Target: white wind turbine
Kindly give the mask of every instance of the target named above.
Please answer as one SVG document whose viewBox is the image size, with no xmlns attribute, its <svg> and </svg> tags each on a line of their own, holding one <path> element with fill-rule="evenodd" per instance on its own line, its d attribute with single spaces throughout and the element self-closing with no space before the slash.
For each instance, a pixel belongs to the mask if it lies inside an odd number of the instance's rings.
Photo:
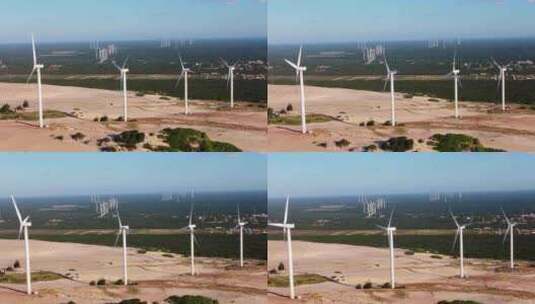
<svg viewBox="0 0 535 304">
<path fill-rule="evenodd" d="M 229 86 L 230 90 L 230 98 L 231 108 L 234 108 L 234 72 L 236 68 L 236 66 L 235 65 L 231 65 L 226 61 L 222 59 L 221 60 L 228 70 L 227 81 L 227 85 Z"/>
<path fill-rule="evenodd" d="M 501 83 L 501 89 L 502 107 L 502 111 L 506 111 L 506 100 L 505 102 L 506 96 L 506 73 L 509 69 L 509 65 L 501 66 L 503 65 L 498 64 L 494 58 L 493 57 L 492 62 L 494 65 L 499 71 L 498 81 L 497 85 L 499 90 L 500 85 Z"/>
<path fill-rule="evenodd" d="M 123 255 L 123 283 L 126 287 L 128 284 L 128 274 L 127 253 L 127 237 L 126 237 L 129 230 L 130 229 L 128 225 L 123 225 L 118 211 L 115 216 L 117 217 L 118 221 L 119 228 L 115 242 L 115 246 L 117 246 L 120 238 L 122 235 Z"/>
<path fill-rule="evenodd" d="M 244 267 L 244 226 L 248 224 L 247 222 L 242 222 L 240 215 L 240 210 L 238 205 L 237 209 L 237 213 L 238 225 L 239 226 L 235 227 L 239 229 L 240 237 L 240 267 Z"/>
<path fill-rule="evenodd" d="M 290 292 L 290 298 L 295 299 L 294 273 L 293 268 L 293 256 L 292 245 L 291 230 L 295 228 L 295 224 L 289 224 L 288 221 L 289 201 L 291 197 L 287 196 L 285 207 L 285 211 L 284 216 L 283 223 L 269 223 L 269 226 L 277 227 L 283 229 L 283 233 L 285 233 L 287 241 L 288 259 L 289 282 Z"/>
<path fill-rule="evenodd" d="M 29 241 L 28 228 L 32 226 L 29 216 L 23 219 L 19 210 L 14 196 L 11 194 L 11 200 L 15 209 L 20 225 L 18 238 L 20 239 L 22 234 L 24 234 L 25 254 L 25 270 L 26 274 L 27 292 L 28 296 L 32 294 L 31 278 L 30 257 Z"/>
<path fill-rule="evenodd" d="M 388 85 L 389 80 L 390 81 L 391 101 L 391 124 L 392 126 L 396 126 L 395 102 L 395 75 L 399 72 L 396 70 L 391 70 L 386 57 L 385 55 L 385 64 L 387 73 L 385 81 L 384 90 L 385 92 Z"/>
<path fill-rule="evenodd" d="M 191 270 L 191 275 L 194 276 L 196 275 L 195 262 L 195 244 L 197 240 L 195 236 L 195 230 L 197 226 L 193 223 L 193 199 L 190 206 L 189 224 L 185 228 L 189 230 L 190 232 L 190 248 Z M 192 199 L 193 197 L 193 192 L 192 194 Z"/>
<path fill-rule="evenodd" d="M 503 209 L 502 208 L 502 212 L 505 219 L 507 223 L 507 230 L 506 230 L 504 235 L 503 242 L 505 243 L 506 240 L 509 235 L 510 241 L 510 268 L 514 270 L 514 229 L 516 225 L 519 225 L 517 223 L 513 222 L 508 218 Z"/>
<path fill-rule="evenodd" d="M 391 212 L 388 224 L 388 226 L 384 227 L 385 226 L 375 225 L 379 228 L 385 231 L 386 231 L 387 235 L 390 253 L 390 284 L 392 289 L 395 289 L 395 264 L 394 257 L 395 259 L 394 250 L 394 234 L 396 230 L 396 227 L 392 227 L 391 225 L 393 216 L 395 209 L 395 207 Z"/>
<path fill-rule="evenodd" d="M 450 209 L 450 215 L 454 222 L 457 228 L 457 229 L 454 241 L 452 247 L 452 251 L 455 247 L 458 239 L 459 241 L 459 247 L 460 267 L 460 278 L 465 278 L 464 265 L 464 244 L 463 233 L 467 226 L 468 228 L 468 224 L 463 225 L 459 224 L 459 223 L 454 215 Z"/>
<path fill-rule="evenodd" d="M 459 111 L 458 102 L 459 100 L 458 95 L 459 97 L 458 92 L 459 85 L 461 85 L 460 80 L 460 71 L 457 67 L 457 55 L 455 54 L 453 59 L 452 70 L 449 74 L 446 75 L 446 77 L 453 77 L 454 81 L 454 100 L 455 114 L 455 118 L 459 118 Z"/>
<path fill-rule="evenodd" d="M 306 110 L 305 100 L 304 77 L 304 73 L 308 69 L 300 64 L 302 64 L 302 53 L 303 49 L 301 45 L 299 52 L 297 63 L 294 63 L 286 59 L 285 58 L 285 62 L 295 69 L 296 73 L 296 78 L 299 78 L 300 88 L 301 113 L 302 133 L 305 134 L 307 133 Z"/>
<path fill-rule="evenodd" d="M 33 68 L 31 73 L 27 79 L 27 83 L 30 83 L 29 82 L 33 76 L 33 75 L 36 71 L 37 76 L 38 92 L 39 117 L 39 122 L 40 128 L 44 128 L 43 105 L 42 83 L 41 76 L 41 70 L 44 69 L 44 65 L 38 63 L 37 56 L 36 46 L 34 36 L 33 34 L 31 35 L 32 39 L 33 62 Z"/>
<path fill-rule="evenodd" d="M 180 55 L 179 57 L 181 70 L 174 88 L 177 88 L 181 80 L 184 79 L 184 93 L 185 111 L 185 115 L 190 115 L 189 106 L 188 83 L 188 77 L 191 72 L 192 74 L 192 70 L 188 68 L 185 68 L 184 63 Z"/>
<path fill-rule="evenodd" d="M 121 77 L 120 81 L 123 92 L 124 103 L 123 107 L 124 117 L 124 122 L 128 122 L 128 105 L 127 84 L 127 74 L 130 70 L 126 67 L 128 60 L 128 56 L 124 61 L 122 66 L 120 66 L 114 61 L 112 61 L 112 63 L 120 73 Z"/>
</svg>

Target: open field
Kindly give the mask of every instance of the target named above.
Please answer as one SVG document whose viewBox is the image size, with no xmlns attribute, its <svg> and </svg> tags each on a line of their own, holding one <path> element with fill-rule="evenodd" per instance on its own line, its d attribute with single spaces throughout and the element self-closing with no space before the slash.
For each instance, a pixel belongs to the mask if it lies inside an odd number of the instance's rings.
<svg viewBox="0 0 535 304">
<path fill-rule="evenodd" d="M 269 151 L 361 151 L 372 145 L 376 148 L 383 142 L 393 137 L 405 136 L 414 141 L 413 151 L 433 151 L 433 147 L 428 143 L 433 135 L 451 133 L 468 135 L 478 139 L 483 147 L 511 151 L 533 151 L 535 147 L 535 112 L 531 108 L 520 105 L 511 105 L 507 112 L 503 113 L 498 109 L 498 105 L 480 102 L 460 102 L 461 120 L 453 119 L 453 103 L 443 99 L 401 94 L 397 94 L 396 112 L 398 127 L 393 127 L 384 125 L 390 118 L 390 98 L 388 93 L 308 86 L 304 89 L 307 100 L 307 111 L 309 115 L 319 114 L 331 117 L 331 121 L 309 124 L 310 134 L 302 135 L 299 131 L 299 127 L 291 124 L 269 124 Z M 294 110 L 280 117 L 298 116 L 298 87 L 291 85 L 269 85 L 269 107 L 276 113 L 292 104 Z M 363 123 L 370 126 L 362 126 Z"/>
<path fill-rule="evenodd" d="M 535 275 L 535 268 L 525 262 L 519 262 L 517 270 L 512 273 L 505 269 L 505 263 L 499 261 L 480 259 L 465 259 L 465 268 L 468 278 L 462 280 L 458 278 L 458 260 L 447 256 L 425 253 L 405 254 L 406 250 L 396 249 L 396 280 L 399 288 L 394 290 L 381 288 L 389 279 L 388 249 L 334 244 L 325 244 L 295 241 L 293 246 L 296 275 L 311 274 L 323 276 L 330 281 L 321 283 L 297 286 L 296 292 L 300 299 L 297 303 L 436 303 L 443 300 L 471 300 L 483 303 L 534 303 L 535 295 L 532 291 L 534 286 L 531 278 Z M 276 268 L 280 262 L 286 263 L 286 247 L 283 241 L 268 241 L 269 255 L 268 269 Z M 278 287 L 269 287 L 269 303 L 294 303 L 287 298 L 288 288 Z M 369 281 L 373 286 L 369 289 L 356 289 L 357 284 L 362 286 Z M 278 274 L 283 276 L 285 272 Z"/>
<path fill-rule="evenodd" d="M 97 151 L 103 148 L 102 139 L 108 142 L 110 137 L 125 131 L 136 130 L 145 134 L 145 139 L 134 147 L 122 147 L 111 144 L 113 150 L 132 150 L 149 151 L 164 146 L 160 132 L 166 128 L 191 128 L 205 133 L 211 141 L 229 143 L 244 151 L 260 151 L 265 150 L 266 119 L 265 110 L 262 105 L 239 101 L 236 108 L 231 111 L 227 102 L 192 100 L 190 104 L 192 115 L 187 117 L 183 116 L 184 108 L 183 101 L 172 97 L 153 95 L 138 96 L 135 92 L 129 92 L 129 120 L 127 124 L 116 120 L 123 115 L 122 95 L 117 91 L 62 86 L 44 85 L 43 89 L 45 110 L 53 110 L 66 113 L 66 117 L 50 119 L 45 116 L 46 129 L 42 130 L 36 128 L 38 122 L 14 119 L 0 120 L 0 149 L 7 151 Z M 37 108 L 37 90 L 35 85 L 0 83 L 0 90 L 3 94 L 2 104 L 9 104 L 13 110 L 26 100 L 30 104 L 23 112 L 35 112 Z M 72 137 L 79 132 L 84 136 Z M 104 121 L 96 122 L 97 118 Z M 111 145 L 107 143 L 103 147 Z"/>
<path fill-rule="evenodd" d="M 199 275 L 193 278 L 189 274 L 189 259 L 180 255 L 163 256 L 161 252 L 150 252 L 142 253 L 131 247 L 128 252 L 129 270 L 129 279 L 135 283 L 127 287 L 112 284 L 122 277 L 122 249 L 109 247 L 68 243 L 56 243 L 32 240 L 30 243 L 32 255 L 32 272 L 47 271 L 62 275 L 65 278 L 50 281 L 34 282 L 33 287 L 37 294 L 30 297 L 24 294 L 25 284 L 16 284 L 0 283 L 0 299 L 5 303 L 65 303 L 71 301 L 78 303 L 103 303 L 116 302 L 126 299 L 138 298 L 148 302 L 161 301 L 172 295 L 200 295 L 216 299 L 221 303 L 264 303 L 266 289 L 265 264 L 256 260 L 247 260 L 244 270 L 238 269 L 236 261 L 222 258 L 196 258 Z M 19 259 L 23 270 L 23 245 L 22 241 L 0 240 L 0 245 L 3 249 L 0 264 L 3 268 L 12 264 Z M 91 286 L 89 282 L 104 279 L 108 282 L 105 286 Z"/>
</svg>

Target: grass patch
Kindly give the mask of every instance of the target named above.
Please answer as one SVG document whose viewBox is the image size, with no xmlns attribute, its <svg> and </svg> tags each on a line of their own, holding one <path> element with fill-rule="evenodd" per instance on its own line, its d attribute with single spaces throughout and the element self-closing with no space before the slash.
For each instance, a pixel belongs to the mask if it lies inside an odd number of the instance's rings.
<svg viewBox="0 0 535 304">
<path fill-rule="evenodd" d="M 462 134 L 434 134 L 430 139 L 429 145 L 431 145 L 434 150 L 441 152 L 504 152 L 506 151 L 490 148 L 483 146 L 477 138 Z"/>
<path fill-rule="evenodd" d="M 306 285 L 317 284 L 329 281 L 328 279 L 320 275 L 316 274 L 303 274 L 294 276 L 294 282 L 296 286 L 302 285 Z M 289 280 L 288 276 L 270 276 L 268 280 L 268 286 L 273 287 L 285 287 L 289 285 Z"/>
<path fill-rule="evenodd" d="M 272 115 L 274 116 L 270 116 L 269 121 L 270 124 L 279 125 L 301 125 L 301 116 L 276 116 Z M 307 123 L 324 123 L 335 120 L 333 118 L 327 115 L 319 114 L 308 114 L 306 118 Z"/>
<path fill-rule="evenodd" d="M 52 281 L 59 280 L 64 278 L 63 276 L 56 273 L 44 271 L 37 272 L 33 272 L 31 275 L 31 280 L 34 282 L 48 281 Z M 26 283 L 26 273 L 8 273 L 0 276 L 0 283 L 21 284 Z"/>
<path fill-rule="evenodd" d="M 39 118 L 39 112 L 2 112 L 0 115 L 0 120 L 13 120 L 15 119 L 29 121 L 37 121 Z M 69 116 L 68 114 L 60 111 L 51 110 L 43 111 L 43 115 L 45 119 L 63 118 Z"/>
</svg>

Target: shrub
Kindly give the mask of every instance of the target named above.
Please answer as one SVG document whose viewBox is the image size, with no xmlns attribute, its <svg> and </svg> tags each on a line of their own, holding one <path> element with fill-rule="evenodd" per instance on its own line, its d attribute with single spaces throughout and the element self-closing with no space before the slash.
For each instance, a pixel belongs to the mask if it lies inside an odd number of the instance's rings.
<svg viewBox="0 0 535 304">
<path fill-rule="evenodd" d="M 216 304 L 220 303 L 216 300 L 206 297 L 202 296 L 198 296 L 187 295 L 183 296 L 172 296 L 166 299 L 165 300 L 166 303 L 173 304 Z"/>
<path fill-rule="evenodd" d="M 124 281 L 121 279 L 119 279 L 115 281 L 114 284 L 115 285 L 124 285 Z"/>
<path fill-rule="evenodd" d="M 371 282 L 367 282 L 361 287 L 364 289 L 370 289 L 372 288 L 372 284 Z"/>
<path fill-rule="evenodd" d="M 119 134 L 115 135 L 112 136 L 112 139 L 118 144 L 129 149 L 135 149 L 137 145 L 145 140 L 145 134 L 136 130 L 131 130 L 129 131 L 125 131 Z"/>
<path fill-rule="evenodd" d="M 11 108 L 9 104 L 4 104 L 4 106 L 3 104 L 1 108 L 0 106 L 0 114 L 11 114 L 15 112 L 11 109 Z"/>
<path fill-rule="evenodd" d="M 342 139 L 338 141 L 335 141 L 335 145 L 339 148 L 342 148 L 346 147 L 350 145 L 350 142 L 349 141 L 345 139 Z"/>
<path fill-rule="evenodd" d="M 379 146 L 382 150 L 386 151 L 397 152 L 404 152 L 412 150 L 414 146 L 414 142 L 413 140 L 403 136 L 404 137 L 398 137 L 390 138 L 390 139 L 386 141 L 380 142 Z"/>
<path fill-rule="evenodd" d="M 76 133 L 71 135 L 71 138 L 76 141 L 83 140 L 86 136 L 82 133 L 78 132 Z"/>
<path fill-rule="evenodd" d="M 381 287 L 384 289 L 391 289 L 392 287 L 392 285 L 388 282 L 386 283 L 384 283 Z"/>
<path fill-rule="evenodd" d="M 279 270 L 277 271 L 283 271 L 285 270 L 285 266 L 284 263 L 280 262 L 277 269 Z"/>
<path fill-rule="evenodd" d="M 373 120 L 371 120 L 367 122 L 366 125 L 367 127 L 374 126 L 375 126 L 375 121 Z"/>
<path fill-rule="evenodd" d="M 286 111 L 289 112 L 293 111 L 293 105 L 292 104 L 288 104 L 286 108 Z"/>
<path fill-rule="evenodd" d="M 477 138 L 462 134 L 434 134 L 430 139 L 430 145 L 433 146 L 434 150 L 442 152 L 503 152 L 505 151 L 496 149 L 484 147 Z"/>
<path fill-rule="evenodd" d="M 91 286 L 95 286 L 96 284 L 96 282 L 94 281 L 90 281 L 89 285 Z"/>
<path fill-rule="evenodd" d="M 106 280 L 104 279 L 99 279 L 96 284 L 98 286 L 102 286 L 106 285 Z"/>
<path fill-rule="evenodd" d="M 100 122 L 105 122 L 109 121 L 109 120 L 108 116 L 104 116 L 100 118 Z"/>
<path fill-rule="evenodd" d="M 366 152 L 376 152 L 378 148 L 377 147 L 376 145 L 371 145 L 363 147 L 363 151 Z"/>
<path fill-rule="evenodd" d="M 16 260 L 13 265 L 14 270 L 15 269 L 20 268 L 20 264 L 19 260 Z"/>
<path fill-rule="evenodd" d="M 22 104 L 23 109 L 24 108 L 28 108 L 29 106 L 29 102 L 26 100 L 24 100 Z"/>
</svg>

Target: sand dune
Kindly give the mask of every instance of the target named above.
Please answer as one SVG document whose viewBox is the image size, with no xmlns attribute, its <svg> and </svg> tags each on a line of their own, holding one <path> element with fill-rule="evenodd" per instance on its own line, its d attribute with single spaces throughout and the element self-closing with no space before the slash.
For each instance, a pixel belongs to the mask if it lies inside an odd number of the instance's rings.
<svg viewBox="0 0 535 304">
<path fill-rule="evenodd" d="M 403 286 L 402 289 L 391 290 L 379 288 L 364 290 L 355 289 L 355 285 L 370 282 L 377 284 L 382 284 L 389 281 L 389 270 L 388 249 L 356 246 L 295 241 L 293 244 L 295 261 L 295 270 L 297 274 L 319 274 L 329 278 L 337 276 L 337 281 L 311 285 L 298 286 L 296 292 L 301 298 L 301 303 L 436 303 L 442 300 L 452 300 L 457 299 L 479 301 L 483 303 L 531 303 L 535 301 L 534 283 L 532 279 L 535 274 L 535 270 L 525 263 L 520 263 L 518 270 L 513 273 L 499 270 L 505 266 L 505 262 L 474 259 L 465 259 L 465 270 L 468 278 L 463 280 L 458 278 L 458 260 L 450 257 L 419 253 L 408 255 L 401 249 L 396 249 L 396 278 L 398 286 Z M 286 263 L 286 247 L 283 241 L 269 241 L 269 258 L 268 269 L 274 269 L 280 261 Z M 270 303 L 293 303 L 286 298 L 289 292 L 287 288 L 270 288 Z"/>
<path fill-rule="evenodd" d="M 111 285 L 101 288 L 90 286 L 88 282 L 103 278 L 109 281 L 116 281 L 122 277 L 121 248 L 65 243 L 57 243 L 31 240 L 32 271 L 50 271 L 64 275 L 68 275 L 72 278 L 46 282 L 34 282 L 33 287 L 37 294 L 29 297 L 24 294 L 25 284 L 0 284 L 0 303 L 65 303 L 72 300 L 77 303 L 102 303 L 124 299 L 139 298 L 149 301 L 160 301 L 172 295 L 183 295 L 188 294 L 208 296 L 217 299 L 222 303 L 262 303 L 265 298 L 266 283 L 265 278 L 265 266 L 259 266 L 257 261 L 248 261 L 245 269 L 241 270 L 236 267 L 237 262 L 228 259 L 206 258 L 197 258 L 199 276 L 193 278 L 189 274 L 189 258 L 177 255 L 171 258 L 163 256 L 161 252 L 149 252 L 142 254 L 132 248 L 128 251 L 129 271 L 129 278 L 138 285 L 127 287 Z M 0 258 L 0 267 L 11 265 L 16 260 L 20 260 L 24 269 L 24 249 L 22 241 L 10 240 L 0 240 L 2 251 Z"/>
<path fill-rule="evenodd" d="M 424 142 L 432 135 L 438 133 L 460 133 L 477 137 L 485 146 L 510 151 L 535 151 L 535 111 L 523 108 L 519 105 L 512 105 L 506 113 L 502 113 L 494 103 L 460 102 L 460 111 L 462 119 L 458 120 L 453 117 L 453 102 L 438 99 L 432 101 L 427 97 L 404 98 L 404 94 L 397 94 L 397 122 L 403 125 L 395 128 L 381 125 L 390 119 L 391 110 L 389 93 L 373 92 L 334 88 L 326 88 L 307 86 L 306 90 L 308 114 L 322 114 L 330 116 L 335 120 L 325 123 L 316 123 L 308 125 L 312 134 L 303 135 L 298 132 L 299 127 L 293 126 L 273 125 L 269 126 L 269 151 L 342 151 L 334 145 L 334 141 L 347 138 L 352 144 L 343 150 L 361 151 L 363 147 L 397 136 L 407 136 L 416 140 L 422 139 L 424 143 L 415 144 L 417 151 L 432 151 Z M 298 95 L 297 86 L 269 85 L 269 107 L 278 111 L 291 104 L 297 109 Z M 358 124 L 372 120 L 377 124 L 373 127 L 362 127 Z M 327 149 L 319 146 L 320 143 L 327 143 Z M 289 115 L 298 115 L 297 110 Z"/>
<path fill-rule="evenodd" d="M 184 110 L 183 101 L 173 98 L 166 100 L 157 95 L 136 96 L 135 92 L 129 92 L 129 123 L 116 122 L 98 123 L 93 121 L 94 118 L 106 116 L 113 120 L 123 115 L 122 95 L 117 91 L 60 86 L 43 85 L 45 110 L 56 110 L 71 114 L 72 117 L 45 120 L 48 128 L 41 130 L 36 129 L 37 122 L 10 121 L 0 121 L 0 149 L 4 151 L 94 151 L 99 150 L 95 141 L 107 135 L 127 130 L 136 129 L 151 134 L 168 127 L 176 127 L 193 128 L 207 133 L 211 139 L 231 143 L 246 151 L 260 151 L 265 149 L 267 128 L 265 110 L 251 103 L 237 102 L 237 108 L 231 111 L 226 102 L 191 100 L 191 110 L 193 115 L 187 117 L 182 114 Z M 35 85 L 0 83 L 0 91 L 3 97 L 2 103 L 7 103 L 14 107 L 21 105 L 25 99 L 31 106 L 25 111 L 37 111 L 37 105 Z M 80 131 L 87 136 L 88 144 L 71 140 L 70 135 Z M 63 140 L 53 139 L 63 135 Z"/>
</svg>

